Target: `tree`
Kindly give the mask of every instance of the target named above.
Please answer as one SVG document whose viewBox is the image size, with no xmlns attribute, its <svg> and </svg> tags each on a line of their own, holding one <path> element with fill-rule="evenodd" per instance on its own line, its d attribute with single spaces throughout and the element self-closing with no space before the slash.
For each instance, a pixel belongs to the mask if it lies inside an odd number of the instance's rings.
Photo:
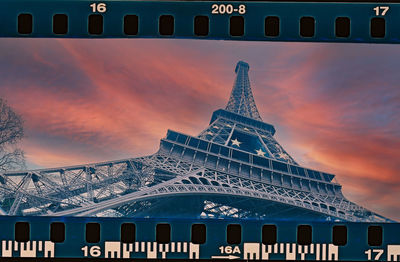
<svg viewBox="0 0 400 262">
<path fill-rule="evenodd" d="M 16 144 L 23 138 L 24 134 L 23 125 L 23 121 L 20 115 L 13 111 L 11 107 L 7 105 L 6 101 L 0 97 L 0 173 L 8 170 L 12 170 L 25 168 L 25 160 L 24 153 L 20 148 L 16 148 Z"/>
</svg>

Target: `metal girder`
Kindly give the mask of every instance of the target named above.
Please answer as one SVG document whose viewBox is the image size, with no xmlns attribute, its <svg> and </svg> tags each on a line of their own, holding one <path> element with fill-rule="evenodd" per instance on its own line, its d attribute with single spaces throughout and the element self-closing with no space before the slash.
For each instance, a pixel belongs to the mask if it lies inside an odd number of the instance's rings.
<svg viewBox="0 0 400 262">
<path fill-rule="evenodd" d="M 258 120 L 262 120 L 257 109 L 253 95 L 250 87 L 250 83 L 248 75 L 249 66 L 247 63 L 240 61 L 237 65 L 235 71 L 237 75 L 235 81 L 228 103 L 226 107 L 226 110 L 240 114 L 244 116 Z"/>
<path fill-rule="evenodd" d="M 248 75 L 249 65 L 244 62 L 239 62 L 235 70 L 237 74 L 231 95 L 225 110 L 217 110 L 211 124 L 194 139 L 201 138 L 203 143 L 208 142 L 208 149 L 197 149 L 182 142 L 174 144 L 172 140 L 163 139 L 160 144 L 169 143 L 170 147 L 162 146 L 158 152 L 150 156 L 74 166 L 27 171 L 10 172 L 0 175 L 0 211 L 5 212 L 9 215 L 23 214 L 64 216 L 69 215 L 84 216 L 89 215 L 108 216 L 120 216 L 134 212 L 145 215 L 150 211 L 154 214 L 162 214 L 165 199 L 178 200 L 182 197 L 205 200 L 200 208 L 205 215 L 215 216 L 222 215 L 244 218 L 253 217 L 265 217 L 281 213 L 290 216 L 295 216 L 311 214 L 328 219 L 336 219 L 348 221 L 366 221 L 389 222 L 389 220 L 349 201 L 342 195 L 340 185 L 332 182 L 332 178 L 316 179 L 323 174 L 318 172 L 314 176 L 296 174 L 290 170 L 300 167 L 276 140 L 273 136 L 276 131 L 272 125 L 262 122 L 251 91 Z M 251 148 L 246 151 L 247 161 L 234 156 L 234 147 L 228 145 L 234 133 L 255 140 L 257 145 L 263 147 L 268 155 L 264 160 L 271 164 L 254 164 L 254 159 L 263 158 L 263 152 L 255 154 L 255 148 Z M 210 153 L 215 143 L 230 154 Z M 279 162 L 288 169 L 275 170 L 272 165 Z M 195 153 L 185 155 L 186 149 Z M 176 145 L 182 151 L 174 150 Z M 183 206 L 178 208 L 185 209 L 185 205 L 180 202 Z M 184 140 L 189 141 L 189 135 Z"/>
<path fill-rule="evenodd" d="M 67 215 L 88 216 L 132 202 L 159 197 L 173 196 L 185 194 L 186 195 L 225 195 L 245 197 L 271 201 L 281 203 L 338 218 L 338 219 L 350 221 L 369 221 L 367 217 L 358 219 L 353 216 L 342 215 L 338 211 L 334 212 L 330 210 L 323 210 L 320 205 L 316 206 L 312 205 L 307 205 L 303 202 L 309 200 L 320 204 L 325 203 L 315 196 L 306 195 L 306 193 L 292 190 L 285 190 L 268 185 L 263 187 L 264 190 L 254 190 L 254 182 L 244 185 L 239 181 L 242 179 L 230 179 L 230 184 L 228 187 L 219 185 L 215 186 L 211 185 L 211 181 L 216 182 L 223 183 L 228 180 L 229 175 L 221 173 L 217 175 L 216 181 L 212 171 L 204 169 L 203 170 L 192 172 L 184 176 L 180 176 L 148 188 L 146 187 L 136 192 L 125 195 L 115 199 L 111 199 L 94 205 L 78 208 L 72 210 L 51 214 L 56 216 Z M 209 181 L 201 183 L 201 178 L 205 178 Z M 226 176 L 222 180 L 221 176 Z"/>
<path fill-rule="evenodd" d="M 23 178 L 18 185 L 16 192 L 14 192 L 15 196 L 14 202 L 13 203 L 8 213 L 10 215 L 15 215 L 18 210 L 20 204 L 24 196 L 23 192 L 26 188 L 30 181 L 29 181 L 31 177 L 31 173 L 28 173 L 27 175 L 23 177 Z"/>
<path fill-rule="evenodd" d="M 114 165 L 110 163 L 107 167 L 106 172 L 100 168 L 92 168 L 91 175 L 96 176 L 99 180 L 84 179 L 86 190 L 78 190 L 77 185 L 82 188 L 82 180 L 78 181 L 79 176 L 83 179 L 82 174 L 89 171 L 87 167 L 81 167 L 65 171 L 59 171 L 65 178 L 60 180 L 58 185 L 55 181 L 49 180 L 47 172 L 35 173 L 36 184 L 43 183 L 42 188 L 45 184 L 47 190 L 41 192 L 40 197 L 46 197 L 45 192 L 50 196 L 58 195 L 57 201 L 48 199 L 49 203 L 57 202 L 59 206 L 64 203 L 74 204 L 64 206 L 67 210 L 49 213 L 53 215 L 89 215 L 99 213 L 112 208 L 142 199 L 150 199 L 156 196 L 160 197 L 181 194 L 213 194 L 237 196 L 261 199 L 278 202 L 350 221 L 367 221 L 370 216 L 357 218 L 353 215 L 354 211 L 368 212 L 363 208 L 358 206 L 340 196 L 336 196 L 320 194 L 280 187 L 275 185 L 264 183 L 214 170 L 204 169 L 200 176 L 190 173 L 194 166 L 160 151 L 156 154 L 149 157 L 129 160 L 117 169 L 113 169 Z M 119 187 L 121 192 L 129 187 L 120 183 L 128 178 L 137 180 L 137 191 L 122 196 L 118 193 L 113 194 L 114 187 Z M 20 204 L 32 173 L 28 173 L 20 183 L 19 188 L 24 184 L 24 189 L 17 192 L 18 200 L 9 212 L 16 212 Z M 221 184 L 217 186 L 194 184 L 193 182 L 189 185 L 181 182 L 191 176 L 198 178 L 202 177 Z M 176 176 L 176 178 L 165 181 L 159 179 L 159 183 L 146 188 L 146 182 L 153 181 L 157 177 L 153 171 L 157 169 L 167 171 L 170 178 Z M 96 193 L 96 198 L 100 197 L 108 189 L 110 197 L 105 197 L 103 202 L 100 198 L 99 203 L 93 203 L 93 196 L 82 197 L 82 194 L 88 193 L 88 183 L 92 191 Z M 335 210 L 323 209 L 320 205 L 333 206 Z M 69 184 L 67 177 L 71 177 Z M 49 214 L 44 211 L 43 215 Z M 195 170 L 199 170 L 198 165 Z M 186 175 L 182 175 L 185 171 Z"/>
</svg>

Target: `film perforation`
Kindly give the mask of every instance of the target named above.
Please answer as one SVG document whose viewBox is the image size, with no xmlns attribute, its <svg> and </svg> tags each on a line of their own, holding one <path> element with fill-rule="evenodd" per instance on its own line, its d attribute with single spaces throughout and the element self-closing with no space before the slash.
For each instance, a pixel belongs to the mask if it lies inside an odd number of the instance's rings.
<svg viewBox="0 0 400 262">
<path fill-rule="evenodd" d="M 28 242 L 30 239 L 30 226 L 28 222 L 19 222 L 15 223 L 15 241 L 20 242 Z"/>
<path fill-rule="evenodd" d="M 110 234 L 105 240 L 103 248 L 100 239 L 92 240 L 100 235 L 99 223 L 86 223 L 84 235 L 68 232 L 67 228 L 71 228 L 72 224 L 68 222 L 66 228 L 64 222 L 50 222 L 50 231 L 42 233 L 49 233 L 49 240 L 37 241 L 36 237 L 23 239 L 27 241 L 17 241 L 17 234 L 14 242 L 5 240 L 1 242 L 4 256 L 12 257 L 15 252 L 20 252 L 22 257 L 34 257 L 41 253 L 44 257 L 54 257 L 54 253 L 59 248 L 58 243 L 65 241 L 65 236 L 59 237 L 65 233 L 74 235 L 74 241 L 79 242 L 79 236 L 86 235 L 86 242 L 92 245 L 82 247 L 82 252 L 89 253 L 107 258 L 129 258 L 133 253 L 146 253 L 148 258 L 167 258 L 174 254 L 189 254 L 192 258 L 199 257 L 199 252 L 211 242 L 205 238 L 226 234 L 226 238 L 218 247 L 222 255 L 213 258 L 238 257 L 245 259 L 271 259 L 280 254 L 288 259 L 292 258 L 303 259 L 312 257 L 317 260 L 337 260 L 339 256 L 341 247 L 351 247 L 352 243 L 347 243 L 347 226 L 339 224 L 332 224 L 327 228 L 321 227 L 319 233 L 325 234 L 332 232 L 325 242 L 314 241 L 311 237 L 315 225 L 301 223 L 297 228 L 271 224 L 251 224 L 244 225 L 232 223 L 225 223 L 226 227 L 219 226 L 213 229 L 207 230 L 212 224 L 197 222 L 188 227 L 181 228 L 182 226 L 173 222 L 146 225 L 143 221 L 138 221 L 142 233 L 137 236 L 135 223 L 128 222 L 112 223 L 105 227 L 101 235 L 107 234 L 114 231 L 120 226 L 120 234 L 113 239 Z M 388 261 L 395 261 L 400 254 L 400 245 L 392 244 L 387 246 L 387 255 L 382 247 L 390 237 L 384 240 L 382 226 L 378 225 L 362 225 L 364 230 L 354 229 L 353 233 L 362 238 L 368 239 L 368 245 L 371 249 L 365 249 L 365 254 L 372 257 L 376 251 L 388 257 Z M 154 239 L 150 238 L 143 239 L 143 236 L 155 231 Z M 29 226 L 30 222 L 22 223 L 17 221 L 15 225 Z M 253 232 L 250 236 L 259 236 L 249 241 L 248 232 Z M 392 237 L 397 234 L 399 230 L 391 230 Z M 171 235 L 171 227 L 176 229 L 175 235 Z M 277 229 L 283 232 L 277 239 Z M 187 242 L 178 240 L 183 238 L 192 240 Z M 23 228 L 23 232 L 32 231 Z M 257 226 L 249 231 L 249 227 Z M 243 232 L 248 237 L 243 238 Z M 358 243 L 357 237 L 353 243 Z M 36 222 L 36 226 L 40 225 Z"/>
<path fill-rule="evenodd" d="M 269 16 L 265 18 L 265 35 L 268 37 L 278 37 L 280 33 L 280 21 L 279 17 L 275 16 Z"/>
<path fill-rule="evenodd" d="M 101 231 L 100 225 L 99 223 L 92 222 L 86 223 L 85 232 L 86 243 L 98 243 L 100 240 L 100 229 Z"/>
<path fill-rule="evenodd" d="M 53 33 L 57 35 L 64 35 L 68 33 L 68 16 L 65 14 L 55 14 L 53 17 Z"/>
<path fill-rule="evenodd" d="M 18 15 L 18 33 L 22 35 L 28 35 L 32 33 L 33 31 L 33 18 L 32 14 L 27 13 L 23 13 Z"/>
<path fill-rule="evenodd" d="M 124 18 L 124 32 L 126 35 L 133 36 L 137 35 L 139 31 L 139 19 L 137 15 L 125 15 Z"/>
<path fill-rule="evenodd" d="M 101 35 L 103 32 L 103 26 L 104 28 L 103 21 L 103 15 L 101 14 L 90 14 L 88 18 L 88 30 L 89 34 L 94 35 Z"/>
<path fill-rule="evenodd" d="M 303 37 L 307 37 L 309 38 L 314 37 L 315 33 L 315 22 L 316 24 L 314 17 L 309 16 L 305 16 L 300 18 L 300 35 Z"/>
<path fill-rule="evenodd" d="M 244 35 L 245 31 L 245 22 L 243 17 L 241 16 L 231 16 L 229 22 L 230 20 L 230 35 L 234 37 L 240 37 Z"/>
<path fill-rule="evenodd" d="M 112 32 L 112 36 L 127 37 L 133 36 L 142 37 L 148 37 L 149 32 L 153 32 L 155 37 L 171 37 L 175 38 L 188 37 L 195 38 L 202 37 L 214 39 L 216 35 L 222 33 L 229 39 L 244 40 L 248 38 L 262 40 L 275 40 L 296 39 L 300 41 L 332 41 L 349 42 L 371 41 L 375 42 L 390 41 L 397 41 L 394 33 L 397 27 L 390 28 L 394 35 L 388 38 L 387 28 L 392 23 L 387 21 L 387 16 L 393 11 L 387 6 L 377 6 L 375 9 L 372 4 L 370 10 L 378 10 L 375 17 L 370 17 L 368 25 L 361 21 L 354 22 L 357 30 L 350 32 L 350 22 L 355 17 L 344 16 L 339 13 L 331 17 L 323 17 L 312 15 L 298 16 L 298 35 L 294 35 L 296 15 L 273 15 L 269 12 L 264 13 L 262 25 L 259 17 L 253 16 L 250 20 L 246 14 L 240 16 L 243 18 L 236 18 L 235 12 L 231 15 L 217 15 L 209 16 L 197 13 L 193 13 L 192 17 L 194 24 L 190 31 L 180 29 L 176 33 L 175 17 L 181 18 L 180 14 L 164 14 L 158 15 L 159 19 L 158 27 L 154 27 L 153 23 L 146 22 L 139 24 L 139 14 L 120 13 L 120 18 L 107 15 L 109 18 L 104 25 L 104 16 L 113 9 L 98 9 L 96 4 L 96 11 L 89 15 L 87 29 L 77 34 L 78 27 L 74 26 L 71 33 L 71 25 L 80 20 L 75 16 L 71 19 L 67 14 L 49 13 L 45 14 L 53 17 L 51 37 L 72 37 L 83 34 L 89 37 L 107 37 Z M 16 36 L 33 36 L 37 34 L 44 35 L 49 34 L 42 21 L 34 20 L 35 12 L 18 13 Z M 264 28 L 262 36 L 259 30 L 254 30 L 255 26 Z M 223 28 L 220 24 L 224 19 L 229 25 Z M 115 25 L 120 22 L 122 17 L 121 32 Z M 165 23 L 161 21 L 163 15 L 167 15 Z M 104 33 L 104 28 L 110 24 L 110 28 Z M 12 28 L 3 24 L 8 27 L 7 31 L 12 32 Z M 6 17 L 7 24 L 13 24 Z M 286 34 L 292 34 L 290 38 L 286 38 Z M 320 24 L 321 30 L 315 31 Z M 209 34 L 210 30 L 216 34 Z M 333 26 L 327 26 L 331 22 Z M 285 25 L 283 30 L 281 24 Z M 207 17 L 212 20 L 207 21 Z M 360 25 L 364 24 L 363 29 Z M 211 22 L 215 20 L 220 22 Z M 216 32 L 214 28 L 218 28 Z"/>
<path fill-rule="evenodd" d="M 52 222 L 50 225 L 50 241 L 56 243 L 61 243 L 65 241 L 65 224 L 62 222 Z"/>
<path fill-rule="evenodd" d="M 400 261 L 399 153 L 400 137 L 398 89 L 400 60 L 396 44 L 400 44 L 400 3 L 363 2 L 246 1 L 242 2 L 98 0 L 0 0 L 0 39 L 0 66 L 0 258 L 16 258 L 40 260 L 44 258 L 116 259 L 225 260 Z"/>
<path fill-rule="evenodd" d="M 335 33 L 336 37 L 341 37 L 346 38 L 350 36 L 350 19 L 347 17 L 337 17 L 335 21 Z"/>
<path fill-rule="evenodd" d="M 348 236 L 347 231 L 347 227 L 344 225 L 336 225 L 332 227 L 332 243 L 335 245 L 339 246 L 343 246 L 347 244 L 347 238 Z"/>
<path fill-rule="evenodd" d="M 347 241 L 347 226 L 343 225 L 332 225 L 332 244 L 339 246 L 346 245 Z M 383 231 L 381 226 L 370 225 L 367 231 L 368 245 L 373 246 L 378 246 L 382 245 L 383 240 Z M 262 243 L 272 245 L 276 243 L 277 239 L 277 225 L 266 224 L 261 227 L 261 233 Z M 156 224 L 156 242 L 162 244 L 171 243 L 171 225 L 167 223 Z M 192 243 L 199 244 L 204 244 L 206 240 L 207 225 L 200 223 L 198 224 L 193 224 L 191 228 L 191 233 Z M 232 244 L 241 244 L 242 229 L 240 224 L 228 224 L 226 229 L 227 243 Z M 312 225 L 299 225 L 297 228 L 297 243 L 300 245 L 310 245 L 312 241 Z M 136 225 L 133 223 L 123 223 L 121 226 L 121 233 L 120 240 L 124 243 L 134 243 L 136 238 Z M 26 242 L 30 240 L 29 234 L 30 230 L 30 222 L 15 222 L 15 240 L 18 242 Z M 50 238 L 52 242 L 63 242 L 65 239 L 65 224 L 62 222 L 52 222 L 50 225 Z M 98 243 L 100 238 L 100 224 L 91 222 L 86 224 L 85 230 L 86 242 L 91 243 Z"/>
<path fill-rule="evenodd" d="M 382 17 L 375 17 L 371 19 L 370 24 L 370 31 L 371 37 L 378 38 L 384 38 L 386 33 L 386 23 L 384 18 Z"/>
<path fill-rule="evenodd" d="M 242 228 L 240 224 L 228 224 L 226 230 L 226 240 L 228 244 L 240 244 L 242 241 Z"/>
<path fill-rule="evenodd" d="M 312 227 L 309 225 L 299 225 L 297 228 L 297 243 L 300 245 L 310 245 L 312 242 Z"/>
<path fill-rule="evenodd" d="M 275 225 L 269 224 L 271 225 L 263 225 L 262 228 L 262 243 L 265 245 L 272 245 L 276 244 L 277 240 L 277 226 Z"/>
<path fill-rule="evenodd" d="M 159 18 L 159 31 L 160 35 L 165 36 L 171 36 L 174 34 L 175 26 L 175 20 L 173 15 L 161 15 Z"/>
<path fill-rule="evenodd" d="M 197 36 L 205 37 L 206 36 L 209 34 L 209 16 L 199 15 L 194 17 L 194 34 Z"/>
<path fill-rule="evenodd" d="M 368 227 L 368 245 L 373 246 L 381 246 L 383 241 L 383 236 L 382 227 L 380 226 L 372 225 Z"/>
<path fill-rule="evenodd" d="M 121 226 L 121 234 L 120 238 L 122 243 L 134 243 L 136 239 L 136 225 L 133 223 L 123 223 Z"/>
<path fill-rule="evenodd" d="M 191 230 L 191 242 L 195 244 L 204 244 L 206 241 L 207 236 L 207 232 L 206 225 L 204 224 L 193 224 Z"/>
<path fill-rule="evenodd" d="M 167 244 L 171 242 L 171 225 L 167 223 L 156 224 L 156 242 L 162 244 Z"/>
</svg>

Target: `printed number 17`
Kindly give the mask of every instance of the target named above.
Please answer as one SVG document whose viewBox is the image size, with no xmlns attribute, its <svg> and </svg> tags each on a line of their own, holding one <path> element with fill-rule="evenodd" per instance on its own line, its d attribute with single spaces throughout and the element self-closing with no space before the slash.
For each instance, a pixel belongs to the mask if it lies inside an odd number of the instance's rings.
<svg viewBox="0 0 400 262">
<path fill-rule="evenodd" d="M 385 15 L 389 9 L 389 6 L 378 6 L 372 9 L 374 10 L 376 15 L 379 16 L 379 15 L 384 16 L 385 16 Z"/>
<path fill-rule="evenodd" d="M 382 255 L 384 252 L 384 250 L 382 249 L 370 249 L 364 252 L 367 256 L 369 261 L 370 260 L 379 260 Z M 372 257 L 375 252 L 375 256 L 373 259 Z"/>
</svg>

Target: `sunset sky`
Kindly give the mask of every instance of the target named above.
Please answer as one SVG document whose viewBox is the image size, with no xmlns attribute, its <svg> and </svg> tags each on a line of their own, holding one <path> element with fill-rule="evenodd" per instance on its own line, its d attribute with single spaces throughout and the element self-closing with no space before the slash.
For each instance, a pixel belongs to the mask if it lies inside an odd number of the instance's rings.
<svg viewBox="0 0 400 262">
<path fill-rule="evenodd" d="M 5 98 L 10 106 L 23 117 L 26 136 L 18 146 L 25 151 L 28 168 L 39 168 L 72 165 L 152 154 L 158 149 L 160 138 L 165 136 L 167 129 L 177 130 L 195 136 L 207 126 L 213 111 L 226 106 L 235 76 L 234 70 L 237 62 L 242 59 L 250 64 L 250 79 L 254 96 L 263 121 L 274 125 L 277 131 L 276 138 L 296 161 L 302 165 L 335 174 L 337 181 L 343 185 L 343 192 L 348 199 L 389 218 L 400 220 L 400 64 L 400 46 L 390 45 L 244 42 L 194 40 L 108 40 L 0 39 L 0 97 Z"/>
</svg>

